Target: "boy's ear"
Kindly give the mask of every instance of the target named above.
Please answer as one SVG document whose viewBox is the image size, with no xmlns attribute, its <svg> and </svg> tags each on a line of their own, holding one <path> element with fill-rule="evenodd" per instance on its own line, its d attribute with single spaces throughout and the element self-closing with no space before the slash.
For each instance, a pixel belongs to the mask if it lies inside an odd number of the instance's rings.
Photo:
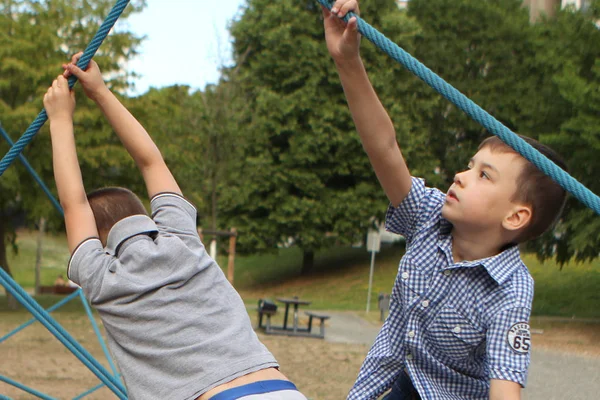
<svg viewBox="0 0 600 400">
<path fill-rule="evenodd" d="M 502 222 L 504 229 L 511 231 L 515 231 L 523 228 L 531 221 L 532 215 L 532 210 L 531 206 L 519 204 L 516 204 L 509 212 Z"/>
</svg>

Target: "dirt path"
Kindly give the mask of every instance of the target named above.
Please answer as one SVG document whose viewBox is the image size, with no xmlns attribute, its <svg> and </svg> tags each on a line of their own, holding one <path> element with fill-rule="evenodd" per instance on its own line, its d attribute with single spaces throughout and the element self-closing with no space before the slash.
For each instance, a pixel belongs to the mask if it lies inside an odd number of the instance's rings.
<svg viewBox="0 0 600 400">
<path fill-rule="evenodd" d="M 311 400 L 337 400 L 344 399 L 379 328 L 378 323 L 365 321 L 356 313 L 330 313 L 332 317 L 326 331 L 327 340 L 259 335 L 261 339 L 281 363 L 283 370 Z M 559 323 L 546 321 L 539 325 L 545 330 L 543 334 L 534 336 L 534 348 L 528 388 L 522 397 L 527 400 L 578 399 L 596 399 L 600 390 L 600 324 Z M 34 324 L 0 345 L 0 373 L 59 399 L 72 398 L 97 384 L 99 380 L 39 324 Z M 102 352 L 87 318 L 77 313 L 65 313 L 56 315 L 58 321 L 100 361 L 104 360 Z M 0 313 L 0 337 L 30 318 L 27 313 Z M 15 399 L 29 399 L 34 398 L 11 386 L 0 382 L 0 394 Z M 85 398 L 102 400 L 116 398 L 105 388 Z"/>
</svg>

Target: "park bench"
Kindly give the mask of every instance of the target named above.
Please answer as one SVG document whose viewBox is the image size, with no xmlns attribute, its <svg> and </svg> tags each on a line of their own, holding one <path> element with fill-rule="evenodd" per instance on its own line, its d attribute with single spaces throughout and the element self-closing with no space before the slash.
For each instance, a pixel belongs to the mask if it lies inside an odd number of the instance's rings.
<svg viewBox="0 0 600 400">
<path fill-rule="evenodd" d="M 325 336 L 325 320 L 329 319 L 330 317 L 331 316 L 320 314 L 319 314 L 309 311 L 305 311 L 305 314 L 309 316 L 308 327 L 308 333 L 311 334 L 313 318 L 321 320 L 320 321 L 320 333 L 314 335 L 322 338 L 326 337 Z"/>
<path fill-rule="evenodd" d="M 266 299 L 259 299 L 258 304 L 258 328 L 263 328 L 262 323 L 263 315 L 267 316 L 266 317 L 266 324 L 264 328 L 267 333 L 271 332 L 271 316 L 276 314 L 277 310 L 277 305 L 270 300 Z"/>
</svg>

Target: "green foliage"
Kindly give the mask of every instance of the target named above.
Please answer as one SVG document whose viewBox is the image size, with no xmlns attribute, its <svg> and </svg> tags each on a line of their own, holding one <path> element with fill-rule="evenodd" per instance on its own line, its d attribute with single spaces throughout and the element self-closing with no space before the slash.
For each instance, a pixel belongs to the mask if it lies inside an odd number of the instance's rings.
<svg viewBox="0 0 600 400">
<path fill-rule="evenodd" d="M 598 157 L 600 150 L 600 31 L 594 23 L 597 17 L 593 17 L 591 13 L 583 13 L 566 10 L 558 13 L 554 20 L 545 22 L 541 29 L 546 36 L 553 39 L 547 42 L 548 53 L 556 56 L 554 64 L 556 71 L 552 76 L 552 85 L 556 93 L 556 97 L 564 108 L 562 121 L 553 132 L 542 136 L 541 140 L 558 150 L 568 160 L 569 172 L 594 193 L 600 194 L 600 162 Z M 590 260 L 597 257 L 600 246 L 600 217 L 574 198 L 570 198 L 563 218 L 554 235 L 550 233 L 536 242 L 538 248 L 545 257 L 555 252 L 559 261 L 563 263 L 573 258 L 580 260 Z M 567 54 L 560 54 L 566 49 Z"/>
<path fill-rule="evenodd" d="M 559 11 L 554 18 L 545 19 L 534 25 L 529 25 L 527 12 L 518 0 L 459 0 L 411 0 L 409 11 L 422 25 L 422 33 L 416 37 L 416 57 L 511 129 L 546 143 L 568 159 L 572 175 L 596 193 L 600 193 L 598 175 L 599 133 L 598 70 L 600 31 L 594 24 L 597 1 L 588 13 L 570 9 Z M 462 169 L 483 138 L 490 134 L 441 97 L 426 88 L 417 101 L 434 101 L 433 112 L 421 121 L 422 128 L 426 130 L 434 153 L 439 161 L 441 174 L 448 185 L 455 171 Z M 597 258 L 600 241 L 600 218 L 576 200 L 571 199 L 564 217 L 556 230 L 529 244 L 541 258 L 555 257 L 562 263 L 574 257 L 580 260 Z"/>
<path fill-rule="evenodd" d="M 251 0 L 239 20 L 234 22 L 231 29 L 236 67 L 245 107 L 237 118 L 243 142 L 243 155 L 232 180 L 238 184 L 223 195 L 223 208 L 231 224 L 241 231 L 238 242 L 242 251 L 261 251 L 272 250 L 283 244 L 294 244 L 306 250 L 314 250 L 337 243 L 347 244 L 361 239 L 372 217 L 381 218 L 385 207 L 385 199 L 368 162 L 349 114 L 336 71 L 326 48 L 319 5 L 313 1 L 281 1 Z M 409 137 L 410 125 L 402 114 L 404 107 L 395 101 L 407 88 L 401 83 L 408 75 L 397 64 L 368 44 L 364 45 L 363 57 L 385 104 L 390 105 L 401 136 Z M 394 40 L 403 41 L 417 29 L 415 23 L 398 10 L 393 0 L 367 2 L 364 7 L 374 23 L 385 28 Z M 406 153 L 411 154 L 419 142 L 419 137 L 406 144 Z"/>
<path fill-rule="evenodd" d="M 415 37 L 415 57 L 511 129 L 519 129 L 522 99 L 530 92 L 528 77 L 531 73 L 527 64 L 532 51 L 530 42 L 531 30 L 527 10 L 523 8 L 520 0 L 462 0 L 458 1 L 442 0 L 412 0 L 409 6 L 409 15 L 414 16 L 421 25 L 423 32 Z M 439 163 L 440 177 L 433 183 L 446 190 L 456 172 L 464 169 L 480 143 L 489 133 L 452 104 L 421 83 L 417 89 L 418 97 L 416 101 L 430 102 L 432 106 L 420 123 L 420 128 L 427 132 L 428 142 Z"/>
<path fill-rule="evenodd" d="M 280 246 L 294 245 L 307 251 L 359 242 L 374 218 L 381 220 L 387 203 L 357 136 L 333 62 L 327 52 L 318 3 L 313 0 L 249 0 L 239 18 L 231 24 L 234 66 L 225 69 L 221 82 L 194 93 L 186 85 L 152 90 L 140 97 L 122 99 L 155 140 L 187 197 L 199 208 L 199 225 L 205 228 L 238 228 L 238 249 L 241 253 L 274 251 Z M 397 8 L 394 0 L 374 0 L 361 4 L 363 18 L 515 131 L 541 140 L 568 158 L 571 173 L 595 193 L 600 193 L 598 174 L 600 87 L 600 31 L 592 22 L 600 16 L 598 0 L 585 12 L 565 10 L 532 26 L 520 0 L 411 0 L 408 13 Z M 84 48 L 113 4 L 113 0 L 0 1 L 0 121 L 15 141 L 39 112 L 43 93 L 72 53 Z M 398 140 L 413 175 L 426 178 L 429 184 L 445 190 L 456 171 L 462 169 L 487 132 L 364 38 L 361 52 L 374 87 L 395 124 Z M 145 193 L 141 176 L 97 108 L 77 89 L 76 133 L 81 167 L 87 189 L 110 185 L 127 186 L 139 194 Z M 600 219 L 572 198 L 558 229 L 530 245 L 542 257 L 556 257 L 558 261 L 596 258 L 600 240 Z M 5 224 L 24 211 L 31 222 L 48 216 L 50 231 L 62 226 L 62 221 L 18 161 L 0 178 L 0 213 Z M 124 62 L 137 51 L 140 41 L 120 22 L 95 57 L 114 91 L 123 91 L 132 75 L 124 67 Z M 52 189 L 53 185 L 49 137 L 46 128 L 23 152 Z M 139 0 L 127 8 L 123 19 L 146 4 Z M 6 228 L 8 243 L 14 243 L 14 232 Z M 0 150 L 4 154 L 9 148 L 1 142 Z"/>
<path fill-rule="evenodd" d="M 113 0 L 46 0 L 42 1 L 20 0 L 0 0 L 0 106 L 1 124 L 15 142 L 42 109 L 42 97 L 57 75 L 62 72 L 61 65 L 70 60 L 71 55 L 83 49 L 92 38 L 114 4 Z M 123 153 L 116 154 L 110 131 L 102 120 L 100 112 L 78 91 L 78 105 L 75 117 L 75 128 L 84 180 L 89 187 L 106 185 L 106 176 L 110 176 L 126 162 Z M 55 229 L 62 226 L 62 219 L 23 167 L 16 161 L 0 179 L 0 211 L 2 228 L 10 242 L 15 235 L 8 223 L 23 211 L 29 221 L 36 221 L 42 216 L 49 217 L 49 229 Z M 95 58 L 106 75 L 110 86 L 117 91 L 126 88 L 129 76 L 123 67 L 128 58 L 136 54 L 140 39 L 127 30 L 126 26 L 118 24 L 104 42 Z M 51 189 L 54 189 L 53 181 L 50 140 L 46 126 L 23 152 L 32 166 Z M 125 19 L 132 13 L 141 10 L 146 3 L 142 0 L 137 0 L 127 7 L 121 18 Z M 4 155 L 8 150 L 8 145 L 2 141 L 0 151 Z M 0 254 L 4 254 L 4 240 L 2 240 Z"/>
<path fill-rule="evenodd" d="M 235 85 L 231 82 L 222 81 L 218 86 L 207 86 L 204 91 L 191 92 L 188 86 L 176 86 L 159 89 L 152 89 L 142 96 L 127 101 L 127 106 L 152 136 L 186 197 L 192 201 L 198 209 L 199 225 L 205 228 L 218 229 L 226 229 L 222 222 L 217 220 L 219 201 L 222 192 L 230 190 L 229 171 L 237 165 L 240 143 L 237 137 L 240 132 L 234 112 L 237 102 L 235 94 Z"/>
</svg>

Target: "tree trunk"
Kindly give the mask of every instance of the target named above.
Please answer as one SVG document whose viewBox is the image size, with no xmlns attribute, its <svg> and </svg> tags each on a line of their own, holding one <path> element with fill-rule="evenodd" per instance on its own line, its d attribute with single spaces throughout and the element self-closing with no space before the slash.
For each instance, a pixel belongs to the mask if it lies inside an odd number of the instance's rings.
<svg viewBox="0 0 600 400">
<path fill-rule="evenodd" d="M 39 228 L 37 242 L 36 260 L 35 267 L 35 294 L 39 295 L 41 291 L 41 284 L 40 280 L 41 273 L 40 273 L 42 257 L 42 250 L 43 238 L 45 233 L 46 223 L 46 219 L 42 216 L 39 221 Z"/>
<path fill-rule="evenodd" d="M 213 232 L 217 232 L 217 183 L 216 162 L 211 173 L 211 223 Z M 218 236 L 214 235 L 211 240 L 210 247 L 210 254 L 212 258 L 216 261 L 217 257 L 217 240 Z M 215 146 L 213 144 L 213 150 L 215 150 Z"/>
<path fill-rule="evenodd" d="M 301 272 L 302 275 L 305 275 L 311 272 L 314 266 L 314 251 L 310 250 L 304 250 L 303 255 L 303 264 Z"/>
<path fill-rule="evenodd" d="M 3 269 L 12 277 L 9 265 L 8 265 L 6 248 L 5 235 L 6 231 L 4 218 L 0 218 L 0 264 Z M 5 289 L 9 309 L 16 310 L 18 306 L 18 301 Z"/>
</svg>

